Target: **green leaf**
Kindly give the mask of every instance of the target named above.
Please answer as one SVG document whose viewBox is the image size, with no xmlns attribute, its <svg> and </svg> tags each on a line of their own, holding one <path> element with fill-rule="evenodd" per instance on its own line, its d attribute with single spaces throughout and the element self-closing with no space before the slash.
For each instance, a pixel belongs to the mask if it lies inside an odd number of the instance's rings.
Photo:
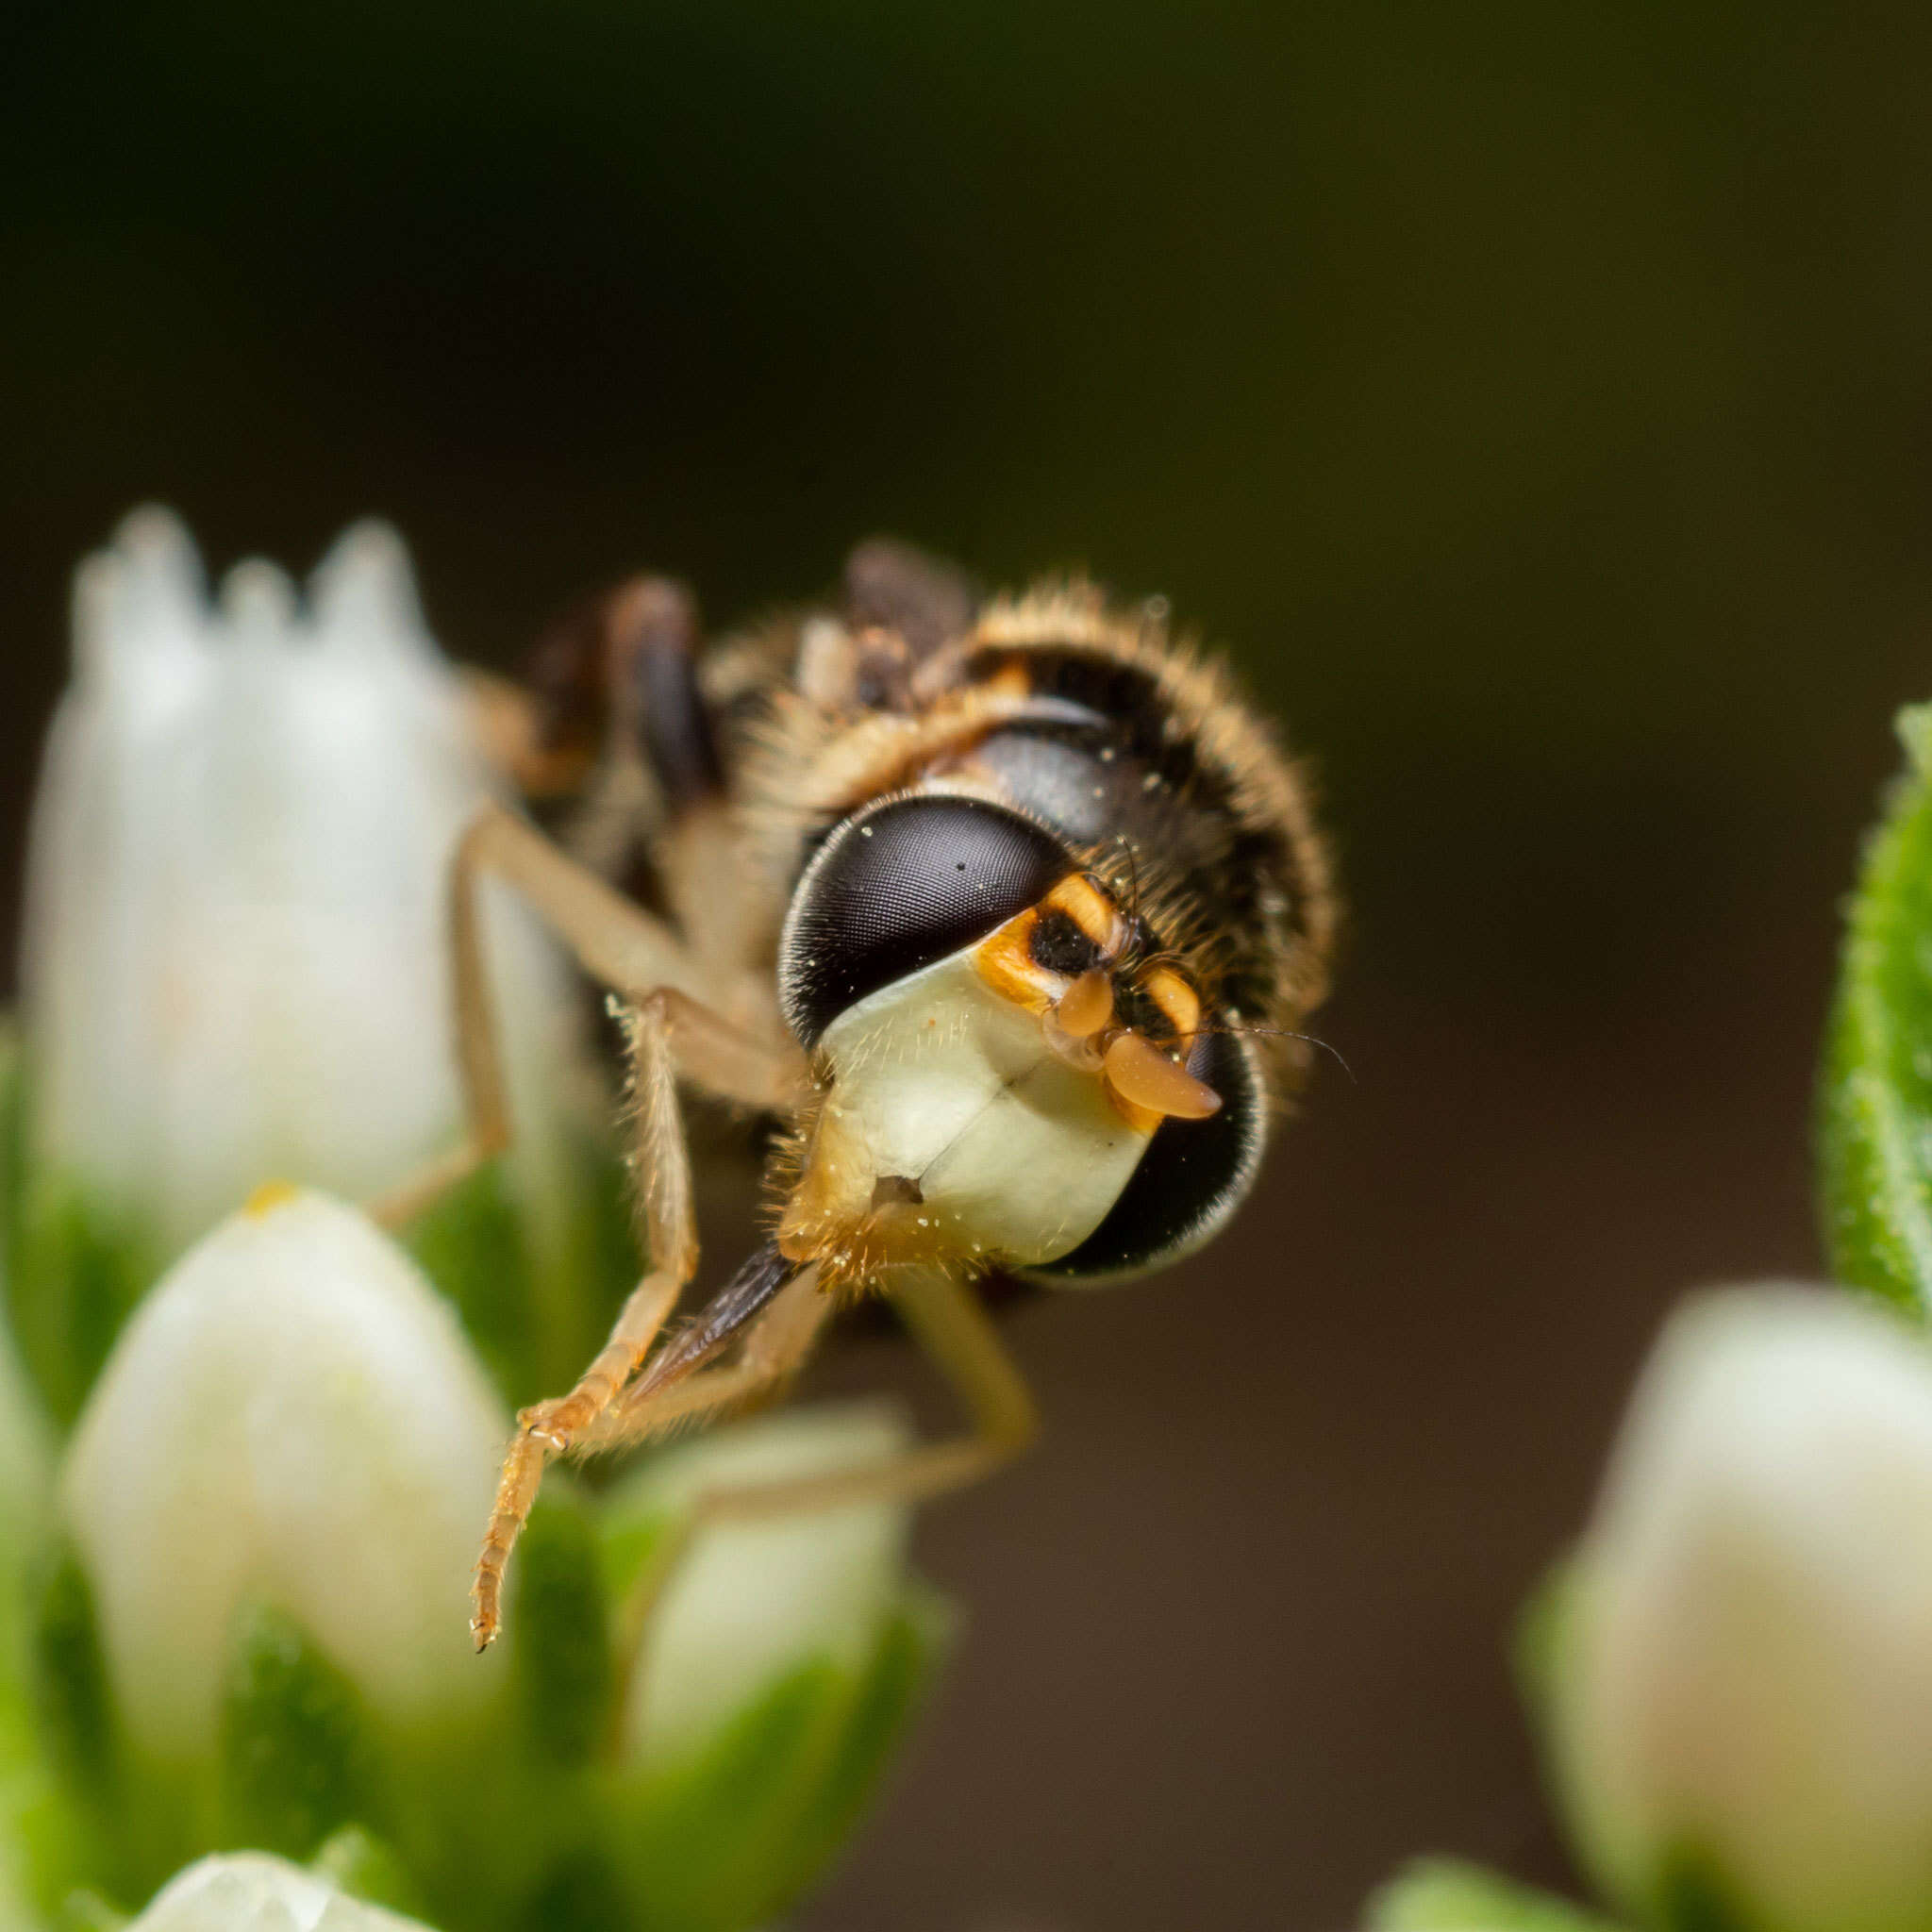
<svg viewBox="0 0 1932 1932">
<path fill-rule="evenodd" d="M 27 1655 L 24 1684 L 7 1676 L 0 1696 L 0 1895 L 31 1893 L 44 1914 L 52 1911 L 80 1883 L 101 1881 L 119 1890 L 130 1871 L 117 1860 L 112 1826 L 125 1805 L 126 1778 L 119 1730 L 112 1712 L 92 1587 L 72 1545 L 64 1541 L 46 1554 L 24 1645 Z"/>
<path fill-rule="evenodd" d="M 509 1620 L 516 1635 L 512 1665 L 524 1735 L 534 1753 L 546 1763 L 561 1766 L 587 1763 L 607 1740 L 614 1678 L 599 1536 L 591 1509 L 555 1475 L 538 1500 L 518 1544 Z"/>
<path fill-rule="evenodd" d="M 1932 706 L 1902 712 L 1897 728 L 1911 759 L 1867 846 L 1860 878 L 1851 904 L 1820 1095 L 1821 1185 L 1824 1239 L 1835 1272 L 1846 1284 L 1872 1291 L 1922 1317 L 1932 1311 L 1932 792 L 1925 769 L 1932 745 Z"/>
<path fill-rule="evenodd" d="M 63 1427 L 73 1424 L 129 1314 L 163 1270 L 163 1257 L 136 1217 L 116 1214 L 102 1200 L 57 1175 L 28 1168 L 23 1184 L 8 1260 L 8 1310 L 21 1357 L 49 1410 Z"/>
<path fill-rule="evenodd" d="M 92 1589 L 74 1546 L 64 1543 L 55 1553 L 40 1592 L 32 1636 L 32 1664 L 36 1707 L 48 1754 L 59 1773 L 94 1806 L 110 1810 L 119 1796 L 119 1749 L 101 1649 Z"/>
<path fill-rule="evenodd" d="M 406 1244 L 437 1287 L 456 1304 L 466 1331 L 510 1405 L 517 1408 L 568 1388 L 605 1338 L 619 1305 L 639 1275 L 641 1260 L 631 1229 L 623 1167 L 608 1144 L 583 1134 L 572 1140 L 558 1160 L 554 1191 L 539 1207 L 518 1196 L 518 1175 L 511 1162 L 491 1160 L 435 1202 L 403 1234 Z"/>
<path fill-rule="evenodd" d="M 241 1612 L 231 1672 L 222 1704 L 219 1758 L 221 1838 L 225 1844 L 259 1847 L 293 1858 L 308 1858 L 341 1825 L 379 1815 L 376 1757 L 361 1699 L 352 1684 L 286 1612 L 258 1604 Z"/>
<path fill-rule="evenodd" d="M 608 1858 L 602 1848 L 586 1844 L 575 1847 L 555 1860 L 521 1905 L 511 1923 L 515 1932 L 620 1932 L 631 1923 L 631 1914 Z"/>
<path fill-rule="evenodd" d="M 47 1524 L 54 1457 L 52 1432 L 16 1353 L 8 1321 L 0 1318 L 0 1658 L 9 1670 L 19 1661 L 14 1654 L 23 1633 L 25 1566 L 30 1554 L 42 1545 Z M 21 1120 L 18 1042 L 11 1020 L 0 1014 L 0 1315 L 9 1314 L 15 1282 L 13 1251 L 19 1224 Z"/>
<path fill-rule="evenodd" d="M 1673 1932 L 1750 1932 L 1754 1917 L 1739 1906 L 1736 1893 L 1718 1858 L 1696 1842 L 1683 1842 L 1670 1849 L 1661 1859 L 1656 1889 L 1656 1917 Z"/>
<path fill-rule="evenodd" d="M 667 1535 L 675 1532 L 678 1514 L 653 1497 L 641 1504 L 636 1488 L 628 1485 L 602 1498 L 599 1523 L 604 1591 L 608 1604 L 623 1605 L 629 1599 Z"/>
<path fill-rule="evenodd" d="M 74 1421 L 127 1316 L 160 1272 L 164 1257 L 134 1217 L 119 1215 L 72 1180 L 35 1168 L 29 1148 L 30 1073 L 17 1024 L 9 1016 L 0 1020 L 0 1270 L 7 1282 L 7 1318 L 23 1362 L 53 1417 L 65 1427 Z"/>
<path fill-rule="evenodd" d="M 1562 1900 L 1530 1890 L 1473 1865 L 1446 1859 L 1425 1859 L 1413 1864 L 1371 1898 L 1364 1912 L 1368 1932 L 1618 1932 L 1612 1923 Z"/>
<path fill-rule="evenodd" d="M 524 1406 L 541 1396 L 533 1273 L 522 1222 L 509 1197 L 501 1161 L 490 1161 L 444 1194 L 410 1224 L 403 1239 L 436 1286 L 456 1303 L 466 1332 L 495 1380 L 514 1406 Z"/>
<path fill-rule="evenodd" d="M 628 1168 L 613 1139 L 581 1134 L 572 1143 L 569 1162 L 574 1197 L 546 1291 L 545 1331 L 552 1330 L 553 1370 L 543 1392 L 553 1394 L 569 1386 L 606 1338 L 623 1302 L 639 1279 L 642 1262 Z"/>
<path fill-rule="evenodd" d="M 24 1191 L 26 1130 L 26 1101 L 20 1026 L 11 1012 L 0 1015 L 0 1266 L 10 1267 L 21 1221 Z"/>
<path fill-rule="evenodd" d="M 1540 1729 L 1547 1730 L 1560 1689 L 1565 1656 L 1571 1645 L 1583 1583 L 1583 1566 L 1574 1552 L 1552 1565 L 1536 1586 L 1518 1616 L 1510 1653 L 1518 1692 Z"/>
<path fill-rule="evenodd" d="M 16 1627 L 4 1675 L 0 1675 L 0 1927 L 8 1932 L 49 1915 L 86 1873 L 92 1848 L 74 1806 L 57 1781 L 34 1723 L 25 1673 L 13 1652 L 24 1647 L 24 1634 Z"/>
</svg>

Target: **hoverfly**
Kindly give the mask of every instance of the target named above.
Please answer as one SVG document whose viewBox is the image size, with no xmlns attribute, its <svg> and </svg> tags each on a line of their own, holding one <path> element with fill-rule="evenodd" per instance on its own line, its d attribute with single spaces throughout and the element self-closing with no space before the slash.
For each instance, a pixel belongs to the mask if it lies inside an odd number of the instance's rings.
<svg viewBox="0 0 1932 1932">
<path fill-rule="evenodd" d="M 510 1131 L 479 948 L 478 879 L 508 880 L 562 937 L 620 1017 L 634 1100 L 633 1164 L 650 1265 L 575 1389 L 521 1412 L 475 1577 L 473 1632 L 479 1650 L 498 1632 L 505 1569 L 548 1460 L 631 1444 L 779 1391 L 841 1304 L 883 1294 L 958 1391 L 972 1429 L 876 1468 L 711 1493 L 656 1559 L 659 1586 L 701 1522 L 933 1494 L 974 1480 L 1027 1444 L 1036 1410 L 984 1307 L 978 1286 L 998 1272 L 1051 1287 L 1086 1287 L 1164 1266 L 1211 1239 L 1254 1183 L 1270 1124 L 1306 1071 L 1300 1024 L 1324 994 L 1336 919 L 1327 858 L 1300 777 L 1219 664 L 1170 640 L 1159 604 L 1118 610 L 1080 580 L 982 603 L 960 575 L 897 543 L 874 541 L 850 558 L 841 598 L 702 648 L 692 597 L 665 578 L 640 578 L 558 629 L 538 651 L 525 687 L 482 683 L 487 728 L 526 796 L 567 800 L 558 841 L 502 807 L 486 808 L 460 841 L 451 894 L 459 1056 L 470 1121 L 464 1144 L 378 1204 L 396 1222 L 508 1144 Z M 772 1119 L 771 1227 L 722 1291 L 680 1327 L 670 1324 L 697 1257 L 679 1082 Z M 610 882 L 634 856 L 647 863 L 658 913 Z"/>
</svg>

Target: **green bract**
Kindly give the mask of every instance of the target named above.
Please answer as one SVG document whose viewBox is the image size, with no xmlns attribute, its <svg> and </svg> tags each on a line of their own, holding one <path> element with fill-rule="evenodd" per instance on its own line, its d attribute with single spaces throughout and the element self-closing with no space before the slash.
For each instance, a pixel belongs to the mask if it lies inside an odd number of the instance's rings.
<svg viewBox="0 0 1932 1932">
<path fill-rule="evenodd" d="M 1822 1218 L 1835 1273 L 1842 1282 L 1878 1293 L 1923 1316 L 1932 1311 L 1932 706 L 1904 710 L 1897 724 L 1909 762 L 1868 846 L 1851 908 L 1821 1093 Z"/>
</svg>

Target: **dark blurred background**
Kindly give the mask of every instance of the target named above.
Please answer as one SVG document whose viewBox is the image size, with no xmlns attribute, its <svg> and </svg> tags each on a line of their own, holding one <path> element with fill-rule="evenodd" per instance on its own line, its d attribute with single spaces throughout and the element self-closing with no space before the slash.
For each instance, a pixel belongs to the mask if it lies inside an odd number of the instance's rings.
<svg viewBox="0 0 1932 1932">
<path fill-rule="evenodd" d="M 1505 1665 L 1505 1628 L 1538 1570 L 1578 1524 L 1628 1377 L 1665 1305 L 1689 1283 L 1819 1266 L 1808 1208 L 1808 1094 L 1842 891 L 1892 751 L 1890 712 L 1932 685 L 1932 12 L 1794 6 L 903 6 L 344 0 L 326 8 L 14 0 L 0 22 L 0 736 L 8 855 L 62 666 L 68 573 L 132 503 L 158 496 L 189 517 L 217 568 L 257 550 L 306 570 L 346 520 L 376 509 L 407 532 L 437 631 L 459 654 L 508 663 L 560 602 L 642 563 L 688 574 L 720 623 L 827 583 L 854 537 L 885 528 L 958 556 L 994 582 L 1076 561 L 1224 641 L 1319 767 L 1354 908 L 1351 961 L 1324 1031 L 1340 1049 L 1236 1231 L 1175 1275 L 1016 1318 L 1051 1431 L 1024 1470 L 929 1514 L 923 1555 L 974 1617 L 951 1687 L 882 1813 L 804 1927 L 959 1932 L 1344 1926 L 1363 1890 L 1410 1851 L 1450 1848 L 1560 1879 Z"/>
</svg>

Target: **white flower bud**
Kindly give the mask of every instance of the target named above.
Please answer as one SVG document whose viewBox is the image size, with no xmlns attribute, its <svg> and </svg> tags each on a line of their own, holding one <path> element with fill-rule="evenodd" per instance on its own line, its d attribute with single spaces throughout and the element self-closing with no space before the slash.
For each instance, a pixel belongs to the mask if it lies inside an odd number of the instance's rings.
<svg viewBox="0 0 1932 1932">
<path fill-rule="evenodd" d="M 175 1875 L 129 1926 L 126 1932 L 421 1932 L 421 1923 L 349 1897 L 302 1868 L 263 1853 L 244 1852 L 207 1857 Z"/>
<path fill-rule="evenodd" d="M 210 608 L 190 537 L 164 510 L 140 510 L 77 575 L 75 601 L 75 678 L 54 722 L 34 809 L 22 968 L 32 1062 L 33 1157 L 145 1228 L 159 1254 L 172 1256 L 270 1176 L 284 1175 L 354 1197 L 383 1190 L 452 1141 L 459 1123 L 442 924 L 446 865 L 459 829 L 486 792 L 487 777 L 467 739 L 458 682 L 425 629 L 401 542 L 383 525 L 361 524 L 345 534 L 312 577 L 305 609 L 285 575 L 261 561 L 238 566 Z M 541 1162 L 556 1070 L 568 1063 L 573 1012 L 561 963 L 525 922 L 514 922 L 491 942 L 525 1158 Z"/>
<path fill-rule="evenodd" d="M 671 1925 L 752 1925 L 779 1921 L 849 1833 L 949 1643 L 948 1610 L 905 1573 L 908 1508 L 898 1502 L 864 1502 L 704 1527 L 687 1547 L 675 1538 L 694 1500 L 705 1493 L 875 1468 L 908 1447 L 909 1429 L 891 1407 L 867 1406 L 772 1416 L 665 1451 L 605 1503 L 606 1578 L 618 1590 L 616 1629 L 632 1630 L 637 1584 L 670 1549 L 681 1557 L 621 1681 L 611 1799 L 613 1871 L 640 1923 Z"/>
<path fill-rule="evenodd" d="M 676 1758 L 716 1733 L 799 1665 L 821 1661 L 855 1674 L 865 1668 L 884 1624 L 904 1597 L 909 1511 L 904 1504 L 863 1504 L 705 1529 L 686 1555 L 651 1621 L 622 1720 L 626 1760 L 645 1770 Z M 774 1415 L 694 1440 L 660 1455 L 612 1501 L 614 1514 L 675 1517 L 702 1491 L 873 1467 L 904 1450 L 910 1440 L 905 1420 L 888 1406 L 865 1405 Z"/>
<path fill-rule="evenodd" d="M 149 1295 L 124 1331 L 81 1418 L 60 1482 L 59 1508 L 93 1592 L 108 1681 L 129 1740 L 159 1760 L 191 1760 L 213 1750 L 224 1668 L 239 1605 L 254 1599 L 289 1614 L 390 1724 L 427 1724 L 475 1710 L 496 1673 L 471 1653 L 465 1592 L 508 1424 L 450 1311 L 406 1256 L 355 1210 L 315 1193 L 272 1189 L 193 1247 Z"/>
<path fill-rule="evenodd" d="M 1902 1932 L 1932 1923 L 1932 1350 L 1888 1313 L 1846 1297 L 1774 1290 L 1704 1299 L 1673 1320 L 1643 1379 L 1555 1624 L 1548 1690 L 1558 1770 L 1583 1845 L 1608 1890 L 1641 1915 L 1686 1916 L 1699 1896 L 1727 1923 L 1785 1932 Z"/>
</svg>

